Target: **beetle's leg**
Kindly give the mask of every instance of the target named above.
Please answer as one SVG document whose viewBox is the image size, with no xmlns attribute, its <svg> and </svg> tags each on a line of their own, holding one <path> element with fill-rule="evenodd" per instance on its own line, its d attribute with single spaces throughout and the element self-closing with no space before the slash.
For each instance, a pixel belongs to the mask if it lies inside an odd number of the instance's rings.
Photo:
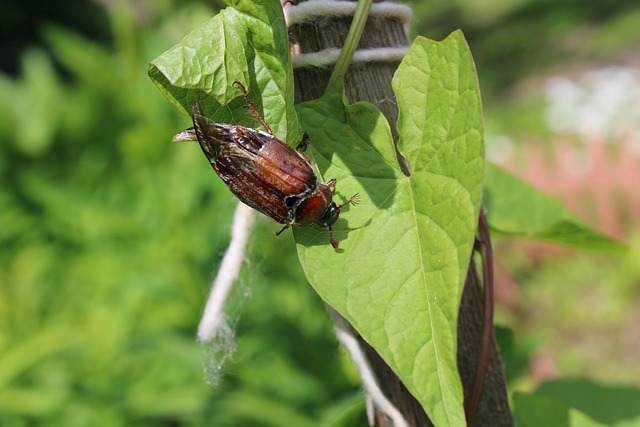
<svg viewBox="0 0 640 427">
<path fill-rule="evenodd" d="M 258 120 L 265 130 L 274 137 L 276 137 L 274 133 L 266 122 L 257 110 L 254 103 L 250 100 L 247 89 L 245 87 L 240 81 L 236 80 L 235 79 L 234 84 L 239 86 L 243 93 L 243 95 L 249 107 L 254 115 Z"/>
<path fill-rule="evenodd" d="M 358 204 L 360 199 L 360 197 L 359 193 L 355 193 L 354 195 L 350 197 L 350 199 L 346 202 L 336 207 L 339 209 L 340 209 L 349 204 L 350 204 L 354 206 Z"/>
<path fill-rule="evenodd" d="M 333 237 L 333 233 L 332 226 L 330 226 L 328 227 L 330 234 L 330 242 L 333 248 L 336 249 L 339 247 L 339 242 Z"/>
<path fill-rule="evenodd" d="M 297 144 L 296 149 L 298 151 L 306 151 L 308 144 L 309 136 L 307 132 L 303 132 L 303 135 L 301 141 Z"/>
<path fill-rule="evenodd" d="M 285 225 L 282 229 L 275 233 L 276 235 L 277 236 L 278 236 L 283 232 L 290 227 L 290 224 L 286 224 L 288 225 Z"/>
<path fill-rule="evenodd" d="M 359 193 L 354 193 L 356 194 L 352 195 L 348 201 L 342 204 L 337 206 L 338 211 L 347 205 L 350 204 L 354 206 L 358 204 L 360 197 Z M 331 224 L 328 228 L 330 233 L 330 242 L 333 248 L 336 249 L 339 247 L 339 243 L 333 236 L 333 230 Z M 335 186 L 336 180 L 332 179 L 326 184 L 335 191 Z"/>
<path fill-rule="evenodd" d="M 336 184 L 336 179 L 330 179 L 326 184 L 330 189 L 333 195 L 334 192 L 335 194 Z"/>
</svg>

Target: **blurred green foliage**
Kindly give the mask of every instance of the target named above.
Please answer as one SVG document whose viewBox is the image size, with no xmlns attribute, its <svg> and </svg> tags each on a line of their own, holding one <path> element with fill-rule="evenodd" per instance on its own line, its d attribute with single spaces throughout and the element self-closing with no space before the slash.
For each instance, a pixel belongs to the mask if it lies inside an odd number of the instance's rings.
<svg viewBox="0 0 640 427">
<path fill-rule="evenodd" d="M 594 256 L 531 242 L 501 241 L 496 251 L 500 264 L 507 265 L 518 287 L 518 299 L 514 307 L 499 307 L 497 311 L 498 323 L 512 325 L 517 331 L 514 345 L 502 331 L 501 335 L 505 340 L 507 372 L 512 389 L 529 390 L 535 385 L 535 380 L 526 368 L 532 358 L 553 354 L 552 374 L 560 374 L 570 377 L 582 377 L 597 381 L 625 384 L 638 384 L 640 377 L 637 342 L 640 332 L 637 321 L 640 291 L 640 234 L 637 229 L 628 238 L 629 252 L 619 257 Z"/>
<path fill-rule="evenodd" d="M 484 94 L 502 95 L 517 81 L 550 68 L 582 61 L 606 60 L 613 54 L 635 48 L 640 40 L 640 29 L 636 23 L 640 12 L 640 4 L 635 0 L 618 0 L 606 2 L 591 0 L 433 0 L 426 2 L 414 2 L 415 24 L 416 33 L 439 40 L 457 28 L 462 28 L 474 54 Z"/>
<path fill-rule="evenodd" d="M 540 84 L 525 84 L 558 70 L 574 70 L 578 68 L 610 63 L 631 64 L 637 63 L 638 45 L 640 41 L 640 3 L 636 0 L 619 0 L 609 1 L 587 0 L 432 0 L 412 2 L 415 17 L 413 27 L 415 33 L 440 41 L 454 30 L 462 28 L 470 46 L 478 71 L 489 135 L 499 133 L 517 136 L 544 135 L 547 129 L 542 113 Z"/>
<path fill-rule="evenodd" d="M 357 378 L 347 359 L 342 357 L 323 306 L 302 275 L 290 235 L 274 238 L 275 224 L 260 220 L 249 256 L 251 265 L 236 296 L 237 350 L 226 376 L 216 389 L 209 388 L 202 377 L 202 354 L 194 335 L 214 269 L 227 245 L 234 198 L 214 174 L 197 144 L 172 144 L 171 136 L 189 125 L 161 96 L 145 75 L 149 60 L 179 40 L 186 30 L 209 18 L 212 12 L 197 4 L 179 8 L 169 2 L 158 3 L 142 25 L 130 4 L 118 2 L 105 9 L 113 38 L 112 44 L 99 44 L 71 30 L 53 24 L 42 28 L 47 50 L 35 47 L 24 52 L 19 78 L 0 76 L 0 293 L 0 426 L 50 425 L 85 426 L 157 425 L 278 426 L 328 425 L 332 420 L 342 420 L 335 425 L 362 425 L 364 412 Z"/>
</svg>

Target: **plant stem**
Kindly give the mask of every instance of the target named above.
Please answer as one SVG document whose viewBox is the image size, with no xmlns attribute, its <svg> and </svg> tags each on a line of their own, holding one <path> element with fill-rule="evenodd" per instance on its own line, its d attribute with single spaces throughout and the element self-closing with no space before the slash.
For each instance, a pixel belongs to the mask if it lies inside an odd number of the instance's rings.
<svg viewBox="0 0 640 427">
<path fill-rule="evenodd" d="M 344 44 L 328 83 L 327 90 L 338 81 L 343 81 L 354 54 L 358 46 L 367 21 L 372 2 L 374 0 L 358 0 L 358 4 L 355 11 L 352 23 L 350 27 Z"/>
</svg>

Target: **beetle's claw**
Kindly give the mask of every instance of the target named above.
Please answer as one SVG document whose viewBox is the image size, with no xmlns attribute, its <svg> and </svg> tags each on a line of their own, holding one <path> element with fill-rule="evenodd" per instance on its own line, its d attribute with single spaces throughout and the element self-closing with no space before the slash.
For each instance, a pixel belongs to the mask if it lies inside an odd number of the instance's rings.
<svg viewBox="0 0 640 427">
<path fill-rule="evenodd" d="M 330 234 L 330 242 L 332 246 L 334 249 L 338 249 L 339 245 L 339 243 L 333 236 L 333 231 L 332 226 L 330 226 L 328 227 Z"/>
<path fill-rule="evenodd" d="M 235 80 L 233 84 L 238 86 L 242 91 L 245 97 L 249 96 L 248 95 L 248 92 L 244 85 L 238 80 Z"/>
</svg>

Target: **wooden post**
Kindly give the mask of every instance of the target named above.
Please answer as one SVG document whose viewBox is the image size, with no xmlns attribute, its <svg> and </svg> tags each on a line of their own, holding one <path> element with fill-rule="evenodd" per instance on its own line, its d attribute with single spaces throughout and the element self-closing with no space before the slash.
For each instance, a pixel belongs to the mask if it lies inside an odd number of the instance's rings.
<svg viewBox="0 0 640 427">
<path fill-rule="evenodd" d="M 468 399 L 473 384 L 482 334 L 483 302 L 482 290 L 474 262 L 470 266 L 462 298 L 458 323 L 458 367 L 462 381 L 466 399 Z M 372 103 L 380 109 L 391 125 L 394 138 L 398 136 L 394 126 L 397 121 L 398 111 L 391 85 L 391 80 L 399 64 L 399 60 L 370 62 L 351 66 L 345 78 L 346 97 L 352 102 L 364 100 Z M 352 16 L 324 16 L 289 25 L 289 33 L 292 55 L 317 52 L 330 48 L 341 48 L 352 20 Z M 513 422 L 509 408 L 504 373 L 497 347 L 494 340 L 483 392 L 477 411 L 469 424 L 473 426 L 512 426 Z M 386 397 L 394 404 L 411 426 L 431 426 L 432 424 L 419 404 L 374 349 L 370 346 L 353 330 L 366 354 Z M 405 47 L 410 44 L 401 19 L 388 16 L 377 17 L 371 14 L 358 49 Z M 324 68 L 304 67 L 294 69 L 297 103 L 318 98 L 323 94 L 332 71 L 332 65 Z M 393 427 L 392 422 L 376 410 L 376 424 L 381 427 Z M 283 7 L 295 7 L 304 1 L 292 3 L 288 2 Z"/>
</svg>

